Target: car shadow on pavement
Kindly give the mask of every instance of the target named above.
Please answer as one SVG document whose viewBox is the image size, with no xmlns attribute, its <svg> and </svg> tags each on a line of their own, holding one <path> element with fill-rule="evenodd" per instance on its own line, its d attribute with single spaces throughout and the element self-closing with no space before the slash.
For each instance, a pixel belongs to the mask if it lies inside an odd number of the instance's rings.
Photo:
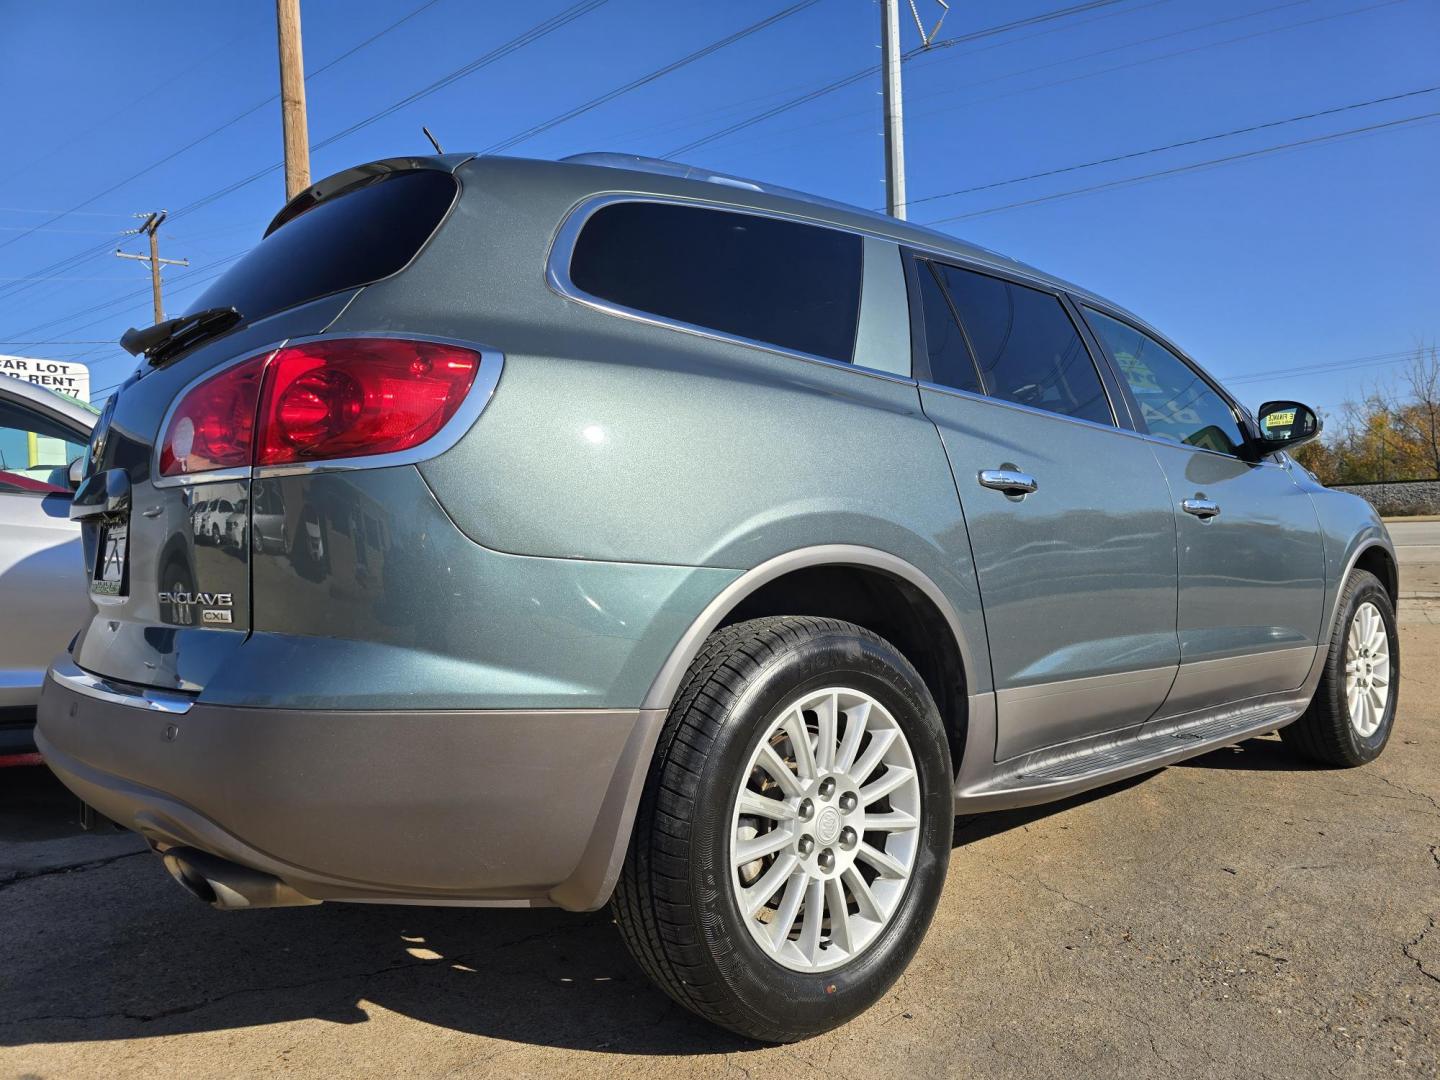
<svg viewBox="0 0 1440 1080">
<path fill-rule="evenodd" d="M 590 1051 L 656 1055 L 723 1054 L 755 1045 L 695 1018 L 653 987 L 629 957 L 606 910 L 582 915 L 555 910 L 437 908 L 331 903 L 315 907 L 237 912 L 217 912 L 188 897 L 132 835 L 112 832 L 82 834 L 74 824 L 75 805 L 48 775 L 37 769 L 23 783 L 0 787 L 0 924 L 6 928 L 0 956 L 0 1046 L 191 1034 L 307 1020 L 360 1025 L 384 1010 L 446 1029 L 512 1042 Z M 1147 782 L 1150 772 L 1052 804 L 957 818 L 953 843 L 959 848 Z M 1224 751 L 1207 756 L 1226 768 Z"/>
<path fill-rule="evenodd" d="M 1225 746 L 1195 758 L 1177 763 L 1178 767 L 1190 768 L 1276 772 L 1306 772 L 1320 770 L 1325 766 L 1306 760 L 1288 747 L 1275 734 L 1243 740 L 1239 743 Z"/>
</svg>

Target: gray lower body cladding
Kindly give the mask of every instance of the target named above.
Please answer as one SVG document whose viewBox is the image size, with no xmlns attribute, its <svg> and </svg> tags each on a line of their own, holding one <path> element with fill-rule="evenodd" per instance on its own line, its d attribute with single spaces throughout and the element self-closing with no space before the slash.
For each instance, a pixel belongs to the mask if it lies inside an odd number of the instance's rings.
<svg viewBox="0 0 1440 1080">
<path fill-rule="evenodd" d="M 115 821 L 139 832 L 158 848 L 189 847 L 270 874 L 310 899 L 550 905 L 582 910 L 600 907 L 609 896 L 623 853 L 639 788 L 664 715 L 654 710 L 615 710 L 351 712 L 220 707 L 198 704 L 180 716 L 93 699 L 51 679 L 42 694 L 38 740 L 49 765 L 76 794 Z"/>
</svg>

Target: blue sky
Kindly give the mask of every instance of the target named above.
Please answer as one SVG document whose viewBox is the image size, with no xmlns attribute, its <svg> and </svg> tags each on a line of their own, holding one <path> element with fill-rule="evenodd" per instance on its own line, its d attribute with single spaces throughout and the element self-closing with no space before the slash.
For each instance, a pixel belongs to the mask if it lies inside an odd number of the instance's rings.
<svg viewBox="0 0 1440 1080">
<path fill-rule="evenodd" d="M 1439 91 L 912 206 L 911 219 L 938 226 L 1081 283 L 1142 314 L 1228 382 L 1246 402 L 1290 395 L 1330 409 L 1397 371 L 1403 351 L 1440 339 L 1440 128 L 1435 118 L 1061 199 L 1048 196 L 1440 110 Z M 145 267 L 110 255 L 132 212 L 163 207 L 178 213 L 162 231 L 164 255 L 190 258 L 191 268 L 167 271 L 167 309 L 179 313 L 224 260 L 251 245 L 284 198 L 279 168 L 192 210 L 180 211 L 281 160 L 273 7 L 268 3 L 0 2 L 0 68 L 8 162 L 0 186 L 0 353 L 84 359 L 98 390 L 122 378 L 132 361 L 107 341 L 151 320 Z M 908 180 L 912 200 L 1440 86 L 1440 3 L 1435 0 L 1127 0 L 921 55 L 906 63 Z M 451 150 L 483 149 L 782 9 L 782 0 L 610 0 L 536 42 L 313 153 L 315 177 L 370 159 L 425 150 L 423 123 Z M 544 158 L 603 148 L 659 156 L 878 61 L 879 14 L 872 0 L 825 0 L 509 151 Z M 312 144 L 374 114 L 570 6 L 568 2 L 302 0 Z M 884 203 L 878 80 L 870 78 L 681 155 L 684 160 L 873 207 Z M 1076 0 L 953 0 L 940 40 L 1072 5 Z M 322 72 L 317 70 L 419 8 L 413 17 Z M 1330 364 L 1331 368 L 1270 377 L 1265 373 Z M 920 44 L 914 25 L 905 26 L 907 48 Z M 916 0 L 924 15 L 939 13 L 933 0 Z"/>
</svg>

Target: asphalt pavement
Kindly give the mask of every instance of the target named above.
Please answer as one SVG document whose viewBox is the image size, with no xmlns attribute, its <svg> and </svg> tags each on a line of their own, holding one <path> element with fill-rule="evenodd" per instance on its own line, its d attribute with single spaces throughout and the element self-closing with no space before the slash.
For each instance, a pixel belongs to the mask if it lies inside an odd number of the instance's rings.
<svg viewBox="0 0 1440 1080">
<path fill-rule="evenodd" d="M 876 1007 L 839 1031 L 791 1047 L 758 1047 L 704 1025 L 651 988 L 627 956 L 606 913 L 332 905 L 242 913 L 217 913 L 188 897 L 129 833 L 79 833 L 70 799 L 42 769 L 0 774 L 0 1077 L 361 1077 L 612 1076 L 883 1077 L 1435 1077 L 1440 1072 L 1440 632 L 1420 598 L 1404 604 L 1402 711 L 1382 759 L 1358 770 L 1317 769 L 1294 759 L 1274 737 L 1260 738 L 1053 806 L 960 819 L 942 906 L 913 966 Z M 1392 529 L 1398 543 L 1440 546 L 1439 522 L 1430 530 Z M 1407 584 L 1440 571 L 1408 560 Z"/>
</svg>

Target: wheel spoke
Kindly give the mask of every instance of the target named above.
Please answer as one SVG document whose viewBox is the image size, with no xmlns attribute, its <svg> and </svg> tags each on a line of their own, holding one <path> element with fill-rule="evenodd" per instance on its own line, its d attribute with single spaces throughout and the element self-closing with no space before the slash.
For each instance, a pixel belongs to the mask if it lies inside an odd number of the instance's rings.
<svg viewBox="0 0 1440 1080">
<path fill-rule="evenodd" d="M 795 870 L 786 882 L 784 893 L 775 917 L 770 926 L 772 949 L 777 950 L 781 948 L 789 936 L 807 889 L 809 878 L 802 870 Z"/>
<path fill-rule="evenodd" d="M 918 827 L 918 820 L 909 814 L 899 811 L 892 811 L 886 813 L 874 814 L 866 814 L 863 819 L 863 823 L 860 828 L 860 832 L 875 831 L 893 832 L 900 831 L 907 831 Z"/>
<path fill-rule="evenodd" d="M 799 797 L 804 790 L 792 770 L 779 756 L 772 746 L 767 743 L 761 745 L 756 763 L 766 771 L 780 786 L 787 797 Z"/>
<path fill-rule="evenodd" d="M 833 943 L 848 953 L 854 952 L 854 942 L 852 937 L 847 897 L 839 879 L 832 878 L 825 881 L 826 906 L 830 919 L 830 930 Z"/>
<path fill-rule="evenodd" d="M 793 833 L 787 828 L 777 828 L 759 836 L 746 840 L 737 840 L 734 846 L 733 865 L 739 867 L 762 858 L 783 848 L 793 840 Z"/>
<path fill-rule="evenodd" d="M 914 775 L 912 770 L 889 764 L 881 777 L 859 790 L 859 802 L 862 807 L 867 807 L 904 785 Z"/>
<path fill-rule="evenodd" d="M 788 853 L 776 860 L 753 886 L 746 890 L 744 908 L 747 917 L 753 917 L 775 894 L 798 865 L 798 857 Z"/>
<path fill-rule="evenodd" d="M 857 850 L 857 857 L 865 861 L 887 878 L 904 879 L 907 875 L 905 868 L 891 856 L 862 840 Z"/>
<path fill-rule="evenodd" d="M 742 791 L 738 803 L 739 813 L 758 816 L 778 821 L 793 820 L 797 815 L 796 809 L 784 801 L 759 794 L 747 789 Z"/>
<path fill-rule="evenodd" d="M 812 964 L 816 961 L 821 934 L 824 909 L 824 890 L 823 881 L 818 878 L 812 878 L 807 881 L 802 926 L 798 946 L 803 956 Z"/>
<path fill-rule="evenodd" d="M 808 730 L 803 715 L 797 707 L 786 720 L 783 728 L 789 736 L 795 755 L 797 772 L 802 780 L 813 780 L 817 774 L 816 762 Z"/>
<path fill-rule="evenodd" d="M 867 700 L 846 710 L 843 738 L 836 756 L 836 770 L 843 772 L 851 772 L 862 738 L 866 731 L 872 704 Z"/>
<path fill-rule="evenodd" d="M 827 771 L 833 768 L 837 749 L 837 726 L 839 709 L 838 692 L 833 692 L 814 707 L 817 719 L 816 763 L 819 770 Z"/>
<path fill-rule="evenodd" d="M 873 732 L 870 743 L 863 754 L 849 772 L 857 782 L 862 782 L 869 777 L 900 733 L 896 728 L 890 728 Z"/>
<path fill-rule="evenodd" d="M 857 903 L 859 916 L 877 922 L 884 921 L 879 904 L 864 877 L 855 867 L 851 866 L 844 871 L 841 876 Z"/>
</svg>

